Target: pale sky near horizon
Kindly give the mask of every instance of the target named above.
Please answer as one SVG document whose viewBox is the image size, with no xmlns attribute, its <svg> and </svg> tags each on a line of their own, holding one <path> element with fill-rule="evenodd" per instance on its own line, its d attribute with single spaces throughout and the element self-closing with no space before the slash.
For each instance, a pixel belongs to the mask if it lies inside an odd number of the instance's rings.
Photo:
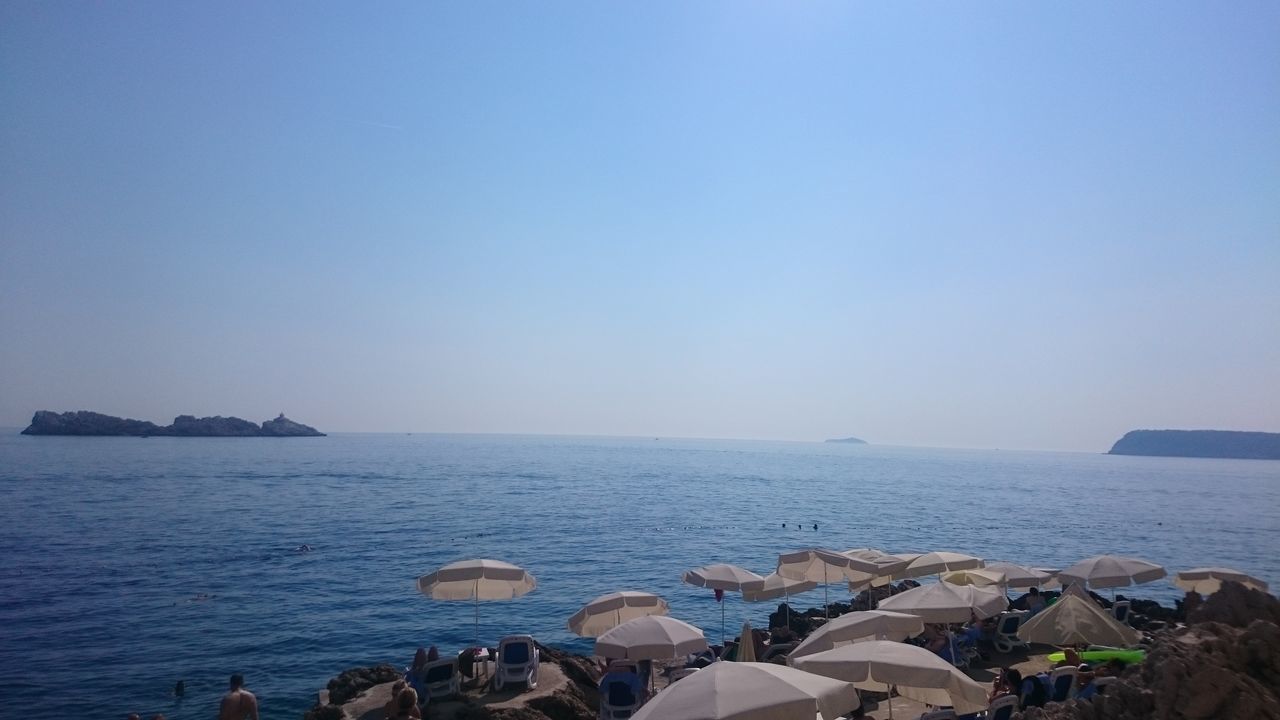
<svg viewBox="0 0 1280 720">
<path fill-rule="evenodd" d="M 0 5 L 0 425 L 23 426 L 36 409 L 86 409 L 166 423 L 179 413 L 267 419 L 280 412 L 328 431 L 484 432 L 804 439 L 854 435 L 885 444 L 1104 451 L 1129 428 L 1280 429 L 1280 2 L 647 3 L 328 3 L 10 2 Z"/>
</svg>

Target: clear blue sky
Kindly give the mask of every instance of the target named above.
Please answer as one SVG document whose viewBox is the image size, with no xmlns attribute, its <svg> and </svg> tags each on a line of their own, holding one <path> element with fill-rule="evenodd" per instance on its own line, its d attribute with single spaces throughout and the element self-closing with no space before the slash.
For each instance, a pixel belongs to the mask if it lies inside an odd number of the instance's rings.
<svg viewBox="0 0 1280 720">
<path fill-rule="evenodd" d="M 280 411 L 326 430 L 564 433 L 810 439 L 853 434 L 890 444 L 1101 450 L 1131 427 L 1280 429 L 1280 2 L 916 3 L 334 3 L 6 2 L 0 11 L 0 424 L 23 426 L 35 409 L 89 409 L 164 422 L 180 412 L 266 418 Z"/>
</svg>

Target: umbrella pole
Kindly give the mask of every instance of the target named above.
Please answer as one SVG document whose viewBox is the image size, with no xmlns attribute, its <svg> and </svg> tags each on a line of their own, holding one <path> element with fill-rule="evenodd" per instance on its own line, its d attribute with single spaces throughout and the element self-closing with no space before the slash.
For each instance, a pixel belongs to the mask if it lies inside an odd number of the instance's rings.
<svg viewBox="0 0 1280 720">
<path fill-rule="evenodd" d="M 826 619 L 830 620 L 829 611 L 828 589 L 827 576 L 827 567 L 825 563 L 823 564 L 824 574 L 824 580 L 823 584 L 824 590 L 824 614 Z"/>
<path fill-rule="evenodd" d="M 889 716 L 890 720 L 893 718 L 892 700 L 893 686 L 891 685 L 887 685 L 887 693 L 886 703 L 888 707 Z"/>
<path fill-rule="evenodd" d="M 725 601 L 723 597 L 720 600 L 722 611 L 722 646 L 726 645 L 725 620 Z"/>
<path fill-rule="evenodd" d="M 479 647 L 478 638 L 478 588 L 474 599 L 475 616 L 475 647 Z"/>
</svg>

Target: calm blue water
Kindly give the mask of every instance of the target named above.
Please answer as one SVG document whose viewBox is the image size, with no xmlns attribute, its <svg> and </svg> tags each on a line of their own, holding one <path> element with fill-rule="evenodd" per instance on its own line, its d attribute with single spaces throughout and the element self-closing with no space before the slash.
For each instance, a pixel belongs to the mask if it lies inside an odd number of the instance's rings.
<svg viewBox="0 0 1280 720">
<path fill-rule="evenodd" d="M 481 642 L 527 630 L 545 642 L 586 651 L 590 646 L 564 631 L 566 617 L 595 595 L 619 589 L 644 589 L 664 595 L 677 615 L 719 637 L 720 613 L 709 592 L 680 585 L 681 570 L 723 560 L 768 573 L 779 551 L 817 545 L 840 549 L 871 545 L 895 551 L 961 550 L 989 558 L 1060 567 L 1100 551 L 1137 555 L 1176 569 L 1209 564 L 1244 568 L 1274 584 L 1280 581 L 1280 462 L 1134 458 L 1079 454 L 941 450 L 794 443 L 489 436 L 344 435 L 313 439 L 37 438 L 0 434 L 0 706 L 25 709 L 22 718 L 109 717 L 162 712 L 172 719 L 211 717 L 228 675 L 240 670 L 262 700 L 264 717 L 297 719 L 328 679 L 342 669 L 384 661 L 406 664 L 417 646 L 435 644 L 447 652 L 471 643 L 473 606 L 430 601 L 415 592 L 414 578 L 458 558 L 493 557 L 523 565 L 539 578 L 540 589 L 516 601 L 481 604 Z M 730 626 L 747 616 L 759 624 L 773 607 L 729 599 Z M 1170 585 L 1145 586 L 1141 595 L 1170 599 Z M 184 701 L 169 697 L 177 679 L 188 682 Z M 801 599 L 820 604 L 821 590 Z"/>
</svg>

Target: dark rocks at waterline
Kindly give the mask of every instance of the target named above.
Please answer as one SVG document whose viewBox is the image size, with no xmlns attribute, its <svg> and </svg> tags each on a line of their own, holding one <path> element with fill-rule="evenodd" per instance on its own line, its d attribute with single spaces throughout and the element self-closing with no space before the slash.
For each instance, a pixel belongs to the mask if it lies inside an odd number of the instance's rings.
<svg viewBox="0 0 1280 720">
<path fill-rule="evenodd" d="M 320 437 L 325 435 L 309 426 L 289 420 L 282 414 L 273 420 L 266 421 L 261 425 L 240 418 L 218 416 L 199 418 L 189 415 L 179 415 L 170 426 L 159 426 L 150 422 L 116 417 L 88 411 L 58 413 L 44 410 L 35 413 L 30 425 L 21 432 L 25 435 L 77 436 L 130 436 L 139 437 L 162 436 L 191 437 Z"/>
<path fill-rule="evenodd" d="M 340 705 L 355 697 L 373 686 L 402 679 L 403 673 L 387 663 L 365 668 L 353 668 L 341 673 L 327 683 L 330 705 Z"/>
</svg>

